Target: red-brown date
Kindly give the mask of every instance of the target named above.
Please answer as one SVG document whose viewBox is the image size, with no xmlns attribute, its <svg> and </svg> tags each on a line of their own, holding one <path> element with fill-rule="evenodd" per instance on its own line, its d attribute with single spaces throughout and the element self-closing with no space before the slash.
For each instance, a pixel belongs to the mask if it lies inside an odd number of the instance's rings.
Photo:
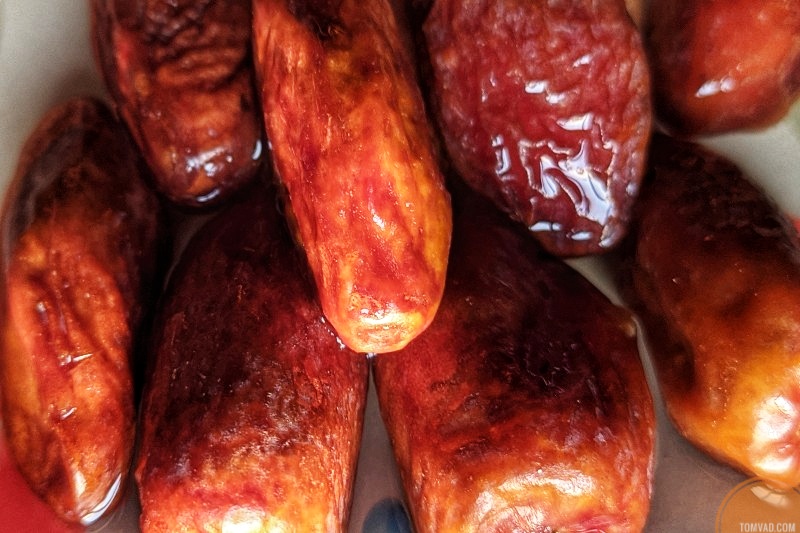
<svg viewBox="0 0 800 533">
<path fill-rule="evenodd" d="M 800 239 L 795 228 L 733 162 L 698 145 L 661 136 L 654 137 L 650 175 L 637 208 L 632 230 L 625 291 L 646 325 L 661 392 L 675 426 L 688 440 L 717 458 L 776 485 L 790 487 L 800 485 Z"/>
<path fill-rule="evenodd" d="M 251 19 L 250 2 L 246 0 L 92 0 L 92 35 L 98 65 L 119 112 L 127 124 L 154 173 L 157 188 L 174 202 L 182 205 L 201 206 L 219 203 L 254 178 L 262 157 L 262 125 L 254 85 L 251 50 Z"/>
<path fill-rule="evenodd" d="M 154 360 L 143 403 L 141 445 L 136 472 L 142 506 L 141 527 L 144 532 L 203 531 L 346 531 L 361 431 L 369 367 L 365 356 L 350 351 L 341 343 L 321 312 L 308 266 L 276 210 L 276 199 L 258 189 L 247 204 L 235 204 L 201 228 L 189 244 L 171 278 L 168 292 L 158 316 L 153 340 Z"/>
<path fill-rule="evenodd" d="M 668 128 L 677 134 L 689 135 L 718 133 L 766 126 L 780 119 L 800 95 L 800 0 L 655 0 L 650 3 L 646 34 L 653 75 L 653 88 L 658 119 Z"/>
<path fill-rule="evenodd" d="M 347 346 L 362 352 L 385 352 L 401 348 L 427 327 L 436 312 L 443 290 L 451 228 L 450 201 L 438 163 L 422 97 L 414 72 L 410 48 L 388 0 L 345 0 L 338 2 L 271 0 L 254 1 L 254 32 L 256 57 L 267 131 L 277 174 L 288 196 L 287 210 L 313 271 L 324 313 Z"/>
<path fill-rule="evenodd" d="M 448 152 L 461 177 L 530 229 L 548 251 L 565 257 L 605 251 L 615 246 L 624 234 L 643 171 L 652 118 L 648 67 L 640 36 L 621 0 L 544 2 L 527 0 L 470 1 L 435 0 L 422 28 L 431 67 L 430 96 Z"/>
<path fill-rule="evenodd" d="M 128 134 L 105 105 L 93 99 L 76 99 L 52 109 L 42 120 L 23 148 L 17 172 L 4 204 L 2 231 L 2 354 L 0 370 L 4 430 L 12 456 L 32 489 L 64 519 L 73 522 L 92 522 L 116 502 L 125 485 L 134 441 L 135 422 L 132 354 L 146 296 L 156 270 L 160 229 L 158 200 L 145 183 L 146 168 Z"/>
<path fill-rule="evenodd" d="M 634 322 L 628 312 L 610 303 L 595 287 L 565 264 L 540 251 L 532 237 L 483 199 L 462 204 L 455 196 L 453 242 L 445 293 L 438 313 L 430 327 L 402 351 L 375 356 L 375 381 L 382 414 L 397 458 L 416 532 L 450 533 L 492 531 L 641 531 L 648 515 L 653 479 L 655 421 L 652 401 L 638 354 Z"/>
</svg>

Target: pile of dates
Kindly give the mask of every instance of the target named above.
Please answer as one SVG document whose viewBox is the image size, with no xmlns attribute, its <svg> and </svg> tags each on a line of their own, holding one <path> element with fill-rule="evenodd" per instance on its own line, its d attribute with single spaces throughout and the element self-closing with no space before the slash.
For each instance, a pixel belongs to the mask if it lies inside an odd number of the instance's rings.
<svg viewBox="0 0 800 533">
<path fill-rule="evenodd" d="M 780 489 L 800 485 L 800 237 L 791 222 L 735 164 L 697 143 L 696 136 L 765 127 L 780 120 L 800 95 L 800 0 L 554 0 L 90 0 L 91 30 L 97 64 L 109 98 L 75 98 L 47 112 L 25 145 L 3 207 L 0 283 L 0 392 L 3 427 L 11 455 L 32 490 L 66 522 L 89 525 L 114 510 L 134 475 L 144 531 L 344 531 L 347 527 L 370 375 L 374 383 L 416 531 L 643 531 L 648 518 L 655 470 L 655 410 L 637 345 L 637 318 L 644 327 L 666 411 L 681 434 L 710 455 Z M 625 308 L 614 304 L 563 260 L 598 255 L 615 273 Z"/>
</svg>

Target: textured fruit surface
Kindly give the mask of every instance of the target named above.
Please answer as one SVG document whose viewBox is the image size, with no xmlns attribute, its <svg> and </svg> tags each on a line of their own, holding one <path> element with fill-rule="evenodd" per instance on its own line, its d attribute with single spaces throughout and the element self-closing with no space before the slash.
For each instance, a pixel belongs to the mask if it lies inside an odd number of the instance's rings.
<svg viewBox="0 0 800 533">
<path fill-rule="evenodd" d="M 657 136 L 651 156 L 651 182 L 643 189 L 632 236 L 631 273 L 626 292 L 646 324 L 661 390 L 675 425 L 689 440 L 716 457 L 775 484 L 789 486 L 800 485 L 800 242 L 796 229 L 732 162 L 695 144 Z"/>
<path fill-rule="evenodd" d="M 456 197 L 453 242 L 447 286 L 437 317 L 428 329 L 402 351 L 375 356 L 374 373 L 381 410 L 397 458 L 416 532 L 536 531 L 641 531 L 648 513 L 652 485 L 655 425 L 652 401 L 637 350 L 635 326 L 628 312 L 611 304 L 596 288 L 565 264 L 541 252 L 532 237 L 483 199 L 461 205 Z"/>
<path fill-rule="evenodd" d="M 308 268 L 277 211 L 275 198 L 259 190 L 248 203 L 234 206 L 199 229 L 175 270 L 155 328 L 153 368 L 146 391 L 142 417 L 142 437 L 136 472 L 143 512 L 140 523 L 144 532 L 201 531 L 344 531 L 348 518 L 366 394 L 368 371 L 367 358 L 344 347 L 322 315 Z"/>
<path fill-rule="evenodd" d="M 450 202 L 437 162 L 431 133 L 410 55 L 410 49 L 387 0 L 308 1 L 258 0 L 254 4 L 254 31 L 256 58 L 268 136 L 277 173 L 288 197 L 287 209 L 314 274 L 323 311 L 345 343 L 359 352 L 385 352 L 401 348 L 427 327 L 436 312 L 443 290 L 451 228 Z"/>
<path fill-rule="evenodd" d="M 262 157 L 261 119 L 255 91 L 251 51 L 251 21 L 250 2 L 246 0 L 92 0 L 92 37 L 99 67 L 120 114 L 126 122 L 152 169 L 159 189 L 171 200 L 183 205 L 198 206 L 219 203 L 254 177 Z"/>
<path fill-rule="evenodd" d="M 709 134 L 765 126 L 780 119 L 800 94 L 800 0 L 661 0 L 650 3 L 646 34 L 653 75 L 653 87 L 658 119 L 679 134 Z"/>
<path fill-rule="evenodd" d="M 571 256 L 605 251 L 617 244 L 623 235 L 642 174 L 651 121 L 649 74 L 641 39 L 622 2 L 617 0 L 540 2 L 527 0 L 436 0 L 423 26 L 432 73 L 430 96 L 449 153 L 459 173 L 469 184 L 527 226 L 548 250 L 559 255 Z"/>
<path fill-rule="evenodd" d="M 134 340 L 143 311 L 145 295 L 156 269 L 159 234 L 159 203 L 142 178 L 145 167 L 123 127 L 99 101 L 80 98 L 57 107 L 45 116 L 23 149 L 16 176 L 4 205 L 2 235 L 2 344 L 0 387 L 2 392 L 3 424 L 10 452 L 30 485 L 60 516 L 69 521 L 93 521 L 116 500 L 115 493 L 125 486 L 134 439 L 134 394 L 131 369 Z"/>
</svg>

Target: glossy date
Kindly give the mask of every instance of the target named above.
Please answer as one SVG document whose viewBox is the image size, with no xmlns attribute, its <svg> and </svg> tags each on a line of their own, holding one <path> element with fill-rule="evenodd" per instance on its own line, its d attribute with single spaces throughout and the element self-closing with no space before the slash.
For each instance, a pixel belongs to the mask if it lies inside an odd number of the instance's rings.
<svg viewBox="0 0 800 533">
<path fill-rule="evenodd" d="M 454 235 L 446 290 L 438 315 L 430 327 L 402 351 L 375 356 L 374 375 L 381 410 L 397 458 L 416 532 L 538 531 L 641 531 L 648 514 L 653 476 L 655 422 L 652 402 L 638 354 L 634 322 L 628 312 L 611 304 L 596 288 L 565 264 L 539 250 L 533 238 L 483 199 L 460 204 L 455 196 Z"/>
<path fill-rule="evenodd" d="M 449 155 L 462 178 L 516 219 L 526 225 L 549 251 L 565 257 L 608 251 L 620 241 L 626 230 L 629 213 L 640 183 L 651 126 L 650 88 L 648 67 L 640 36 L 620 0 L 544 2 L 525 0 L 471 1 L 435 0 L 423 24 L 424 41 L 431 68 L 430 96 Z"/>
<path fill-rule="evenodd" d="M 262 137 L 260 113 L 255 91 L 251 52 L 251 23 L 250 2 L 245 0 L 91 0 L 92 34 L 98 66 L 119 113 L 127 124 L 154 173 L 157 188 L 171 200 L 181 205 L 202 206 L 219 203 L 253 179 L 262 158 Z"/>
<path fill-rule="evenodd" d="M 235 204 L 198 230 L 174 271 L 154 331 L 153 366 L 146 389 L 141 419 L 141 444 L 136 473 L 142 507 L 141 527 L 144 532 L 203 531 L 287 531 L 320 532 L 346 531 L 369 372 L 367 360 L 343 346 L 321 312 L 307 266 L 276 209 L 276 198 L 259 189 L 247 204 Z"/>
<path fill-rule="evenodd" d="M 675 134 L 686 135 L 708 134 L 763 127 L 781 119 L 800 95 L 800 0 L 659 0 L 651 2 L 645 32 L 652 68 L 654 94 L 658 119 Z"/>
<path fill-rule="evenodd" d="M 643 190 L 626 259 L 624 289 L 646 325 L 659 382 L 669 414 L 679 431 L 690 441 L 713 456 L 748 473 L 785 487 L 800 485 L 800 239 L 795 228 L 737 166 L 725 158 L 698 145 L 660 135 L 654 139 L 649 182 Z"/>
<path fill-rule="evenodd" d="M 443 290 L 451 228 L 450 202 L 439 167 L 408 45 L 388 0 L 297 1 L 279 0 L 254 1 L 254 35 L 257 67 L 267 132 L 277 173 L 287 197 L 287 210 L 312 269 L 324 313 L 347 346 L 362 352 L 385 352 L 400 349 L 427 327 L 436 312 Z"/>
<path fill-rule="evenodd" d="M 95 520 L 114 504 L 124 489 L 133 448 L 135 419 L 132 359 L 136 336 L 158 260 L 160 229 L 159 201 L 144 182 L 146 169 L 127 133 L 103 104 L 93 99 L 75 99 L 52 109 L 44 118 L 24 146 L 16 175 L 4 205 L 2 232 L 2 354 L 0 374 L 4 428 L 10 452 L 32 489 L 66 521 L 87 523 Z"/>
</svg>

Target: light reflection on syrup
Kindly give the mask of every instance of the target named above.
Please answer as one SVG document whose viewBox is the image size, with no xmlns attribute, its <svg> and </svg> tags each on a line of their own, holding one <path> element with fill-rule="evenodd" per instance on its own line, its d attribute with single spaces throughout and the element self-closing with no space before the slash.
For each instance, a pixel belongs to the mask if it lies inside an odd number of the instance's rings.
<svg viewBox="0 0 800 533">
<path fill-rule="evenodd" d="M 551 141 L 537 142 L 527 139 L 517 141 L 516 154 L 525 172 L 529 187 L 544 199 L 556 199 L 562 194 L 567 196 L 574 207 L 577 215 L 605 227 L 615 213 L 607 183 L 591 163 L 591 148 L 589 138 L 583 138 L 577 147 L 562 147 Z M 501 181 L 514 182 L 512 151 L 502 134 L 495 134 L 491 140 L 496 160 L 495 173 Z M 559 119 L 555 122 L 559 127 L 568 132 L 592 131 L 597 126 L 594 114 L 589 112 Z M 528 229 L 534 232 L 551 232 L 562 231 L 562 225 L 554 220 L 533 220 Z M 547 83 L 543 81 L 528 81 L 524 87 L 527 93 L 538 93 L 547 91 Z M 571 240 L 588 241 L 592 239 L 590 231 L 580 230 L 568 236 Z M 533 217 L 536 218 L 536 206 L 532 205 Z M 604 146 L 614 154 L 614 146 Z"/>
<path fill-rule="evenodd" d="M 75 367 L 80 363 L 92 357 L 94 353 L 83 353 L 78 355 L 74 355 L 70 353 L 63 353 L 58 355 L 58 363 L 60 367 L 69 369 Z"/>
<path fill-rule="evenodd" d="M 192 175 L 197 172 L 202 170 L 203 173 L 211 179 L 225 166 L 220 163 L 226 161 L 226 155 L 225 149 L 221 147 L 215 147 L 210 149 L 185 158 L 185 164 L 184 173 L 188 175 Z M 227 158 L 231 158 L 228 154 Z"/>
<path fill-rule="evenodd" d="M 782 395 L 778 395 L 764 401 L 756 413 L 756 420 L 753 432 L 753 440 L 749 451 L 753 459 L 754 465 L 762 476 L 766 474 L 788 472 L 800 465 L 800 409 L 795 401 Z"/>
<path fill-rule="evenodd" d="M 726 93 L 731 92 L 737 88 L 736 80 L 728 75 L 720 79 L 716 79 L 705 81 L 698 89 L 695 93 L 695 97 L 699 98 L 703 98 L 717 95 L 721 93 Z"/>
<path fill-rule="evenodd" d="M 102 501 L 99 502 L 98 505 L 85 515 L 80 521 L 82 525 L 89 526 L 93 524 L 106 514 L 106 513 L 113 505 L 117 501 L 122 485 L 122 476 L 118 475 L 112 484 L 109 490 Z"/>
</svg>

